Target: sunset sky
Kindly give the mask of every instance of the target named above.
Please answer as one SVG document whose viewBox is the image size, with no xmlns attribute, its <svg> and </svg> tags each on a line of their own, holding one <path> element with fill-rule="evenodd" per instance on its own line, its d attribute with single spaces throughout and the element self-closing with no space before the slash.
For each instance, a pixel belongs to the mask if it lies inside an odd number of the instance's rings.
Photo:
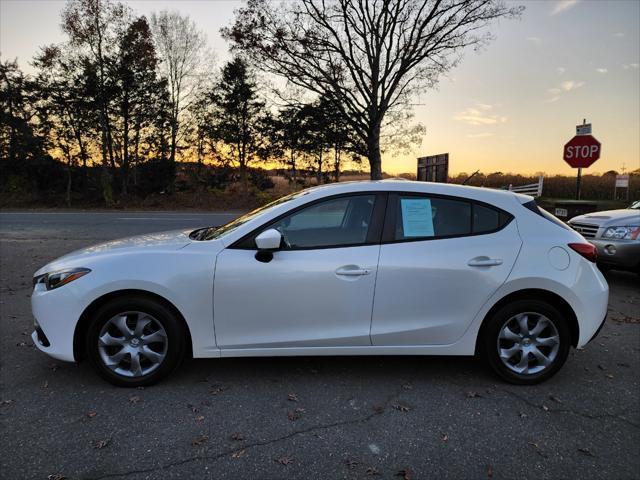
<svg viewBox="0 0 640 480">
<path fill-rule="evenodd" d="M 450 173 L 481 171 L 487 173 L 498 171 L 524 173 L 537 172 L 575 174 L 562 160 L 562 146 L 575 134 L 575 125 L 585 119 L 593 124 L 593 134 L 602 144 L 602 158 L 584 173 L 640 168 L 640 0 L 539 0 L 515 2 L 527 7 L 520 20 L 503 21 L 494 26 L 495 41 L 478 53 L 467 51 L 459 66 L 442 79 L 437 90 L 425 91 L 415 102 L 416 119 L 428 129 L 421 144 L 412 156 L 384 156 L 383 169 L 389 173 L 415 172 L 415 156 L 450 152 Z M 30 73 L 29 61 L 41 45 L 65 41 L 59 26 L 64 1 L 0 0 L 0 52 L 3 59 L 17 58 L 22 68 Z M 207 35 L 219 67 L 229 56 L 225 41 L 220 37 L 219 29 L 232 21 L 234 9 L 243 4 L 238 1 L 140 1 L 125 1 L 140 15 L 164 9 L 176 9 L 191 16 Z"/>
</svg>

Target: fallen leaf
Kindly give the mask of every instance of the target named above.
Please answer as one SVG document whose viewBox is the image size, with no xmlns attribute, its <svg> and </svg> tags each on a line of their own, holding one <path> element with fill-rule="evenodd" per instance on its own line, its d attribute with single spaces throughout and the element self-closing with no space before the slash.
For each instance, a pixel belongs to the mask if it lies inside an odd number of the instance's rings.
<svg viewBox="0 0 640 480">
<path fill-rule="evenodd" d="M 545 411 L 548 412 L 549 410 L 549 408 L 545 405 L 543 404 L 541 408 Z"/>
<path fill-rule="evenodd" d="M 411 390 L 413 389 L 413 385 L 409 383 L 405 383 L 407 384 L 403 384 L 402 387 L 405 390 Z"/>
<path fill-rule="evenodd" d="M 102 449 L 109 445 L 110 441 L 110 439 L 104 439 L 96 442 L 95 441 L 93 445 L 95 449 Z"/>
<path fill-rule="evenodd" d="M 47 476 L 48 480 L 66 480 L 67 477 L 60 473 L 55 473 L 57 474 L 51 474 Z"/>
<path fill-rule="evenodd" d="M 557 402 L 558 403 L 563 403 L 562 400 L 561 400 L 557 397 L 553 395 L 550 395 L 549 398 L 553 401 Z"/>
<path fill-rule="evenodd" d="M 194 414 L 199 412 L 199 410 L 195 405 L 191 404 L 187 404 L 188 408 L 190 408 L 190 409 Z"/>
<path fill-rule="evenodd" d="M 276 461 L 282 465 L 288 465 L 293 462 L 293 458 L 291 457 L 285 457 L 287 456 L 277 459 Z"/>
<path fill-rule="evenodd" d="M 224 392 L 224 387 L 217 385 L 215 385 L 209 388 L 209 394 L 213 395 L 217 395 Z"/>
<path fill-rule="evenodd" d="M 540 446 L 536 443 L 534 442 L 528 442 L 528 444 L 536 448 L 537 450 L 539 447 Z"/>
<path fill-rule="evenodd" d="M 383 413 L 385 409 L 384 405 L 377 404 L 372 406 L 373 411 L 377 414 L 379 414 Z"/>
<path fill-rule="evenodd" d="M 135 404 L 139 403 L 141 399 L 140 398 L 139 396 L 132 396 L 129 398 L 129 402 L 133 404 Z"/>
<path fill-rule="evenodd" d="M 231 436 L 231 439 L 234 441 L 241 441 L 245 439 L 244 435 L 238 432 L 234 432 Z"/>
<path fill-rule="evenodd" d="M 296 410 L 292 410 L 287 413 L 287 416 L 290 421 L 294 421 L 300 418 L 301 416 L 301 415 L 297 408 Z"/>
<path fill-rule="evenodd" d="M 523 412 L 520 412 L 519 415 L 520 418 L 526 418 L 527 416 L 528 415 Z"/>
<path fill-rule="evenodd" d="M 207 441 L 209 437 L 206 435 L 202 435 L 198 437 L 191 442 L 191 445 L 195 447 L 195 446 L 199 446 L 203 444 Z"/>
<path fill-rule="evenodd" d="M 395 475 L 403 478 L 403 480 L 411 480 L 412 478 L 412 474 L 411 470 L 407 469 L 401 469 L 403 470 L 399 470 Z"/>
<path fill-rule="evenodd" d="M 379 471 L 374 467 L 368 467 L 366 470 L 366 475 L 374 476 L 375 475 L 380 475 Z"/>
<path fill-rule="evenodd" d="M 441 438 L 443 442 L 448 442 L 449 438 L 447 434 L 445 433 L 443 434 L 441 434 Z"/>
<path fill-rule="evenodd" d="M 243 450 L 239 450 L 233 453 L 232 452 L 232 457 L 235 458 L 239 458 L 243 456 L 246 451 L 246 449 L 241 449 Z"/>
<path fill-rule="evenodd" d="M 612 374 L 606 374 L 605 376 L 610 379 L 613 379 L 614 377 L 614 375 Z"/>
<path fill-rule="evenodd" d="M 358 462 L 354 460 L 350 459 L 347 459 L 345 462 L 346 465 L 351 469 L 355 468 L 358 464 Z"/>
<path fill-rule="evenodd" d="M 298 402 L 298 398 L 296 394 L 294 393 L 289 393 L 288 396 L 288 400 L 294 402 Z"/>
<path fill-rule="evenodd" d="M 200 415 L 196 417 L 195 420 L 199 422 L 203 421 L 205 418 L 204 416 Z"/>
<path fill-rule="evenodd" d="M 16 346 L 21 347 L 27 346 L 27 343 L 24 341 L 22 341 L 18 343 L 17 342 Z"/>
<path fill-rule="evenodd" d="M 14 400 L 10 399 L 5 399 L 7 400 L 2 400 L 0 403 L 0 405 L 9 405 L 14 403 Z"/>
<path fill-rule="evenodd" d="M 96 417 L 97 413 L 98 412 L 92 411 L 88 413 L 85 415 L 89 418 L 93 418 Z"/>
<path fill-rule="evenodd" d="M 585 448 L 578 448 L 577 450 L 582 453 L 588 456 L 594 457 L 595 455 L 591 452 L 589 448 L 583 447 Z"/>
<path fill-rule="evenodd" d="M 474 391 L 469 391 L 467 392 L 466 393 L 466 398 L 481 398 L 481 395 L 478 393 Z"/>
<path fill-rule="evenodd" d="M 412 409 L 409 407 L 404 405 L 398 404 L 396 404 L 392 406 L 395 409 L 402 412 L 408 412 Z"/>
</svg>

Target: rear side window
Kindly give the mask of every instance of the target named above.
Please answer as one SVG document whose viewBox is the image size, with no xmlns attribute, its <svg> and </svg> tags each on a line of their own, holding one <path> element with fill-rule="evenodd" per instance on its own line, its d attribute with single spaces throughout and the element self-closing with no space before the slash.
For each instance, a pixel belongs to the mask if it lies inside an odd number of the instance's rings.
<svg viewBox="0 0 640 480">
<path fill-rule="evenodd" d="M 474 202 L 472 202 L 473 214 L 473 225 L 472 229 L 474 234 L 487 233 L 493 232 L 498 230 L 505 226 L 512 219 L 511 215 L 496 208 Z"/>
<path fill-rule="evenodd" d="M 471 233 L 471 204 L 465 201 L 440 198 L 433 198 L 421 196 L 404 196 L 400 195 L 397 204 L 394 240 L 405 240 L 409 239 L 467 235 Z"/>
<path fill-rule="evenodd" d="M 473 232 L 476 233 L 497 230 L 500 225 L 500 212 L 492 208 L 477 204 L 474 204 L 473 209 Z"/>
<path fill-rule="evenodd" d="M 395 212 L 395 220 L 388 216 L 388 221 L 393 222 L 393 230 L 386 232 L 385 239 L 395 241 L 464 236 L 475 234 L 490 233 L 499 230 L 511 220 L 511 215 L 489 206 L 464 199 L 448 198 L 419 195 L 400 194 L 391 202 L 391 207 Z"/>
</svg>

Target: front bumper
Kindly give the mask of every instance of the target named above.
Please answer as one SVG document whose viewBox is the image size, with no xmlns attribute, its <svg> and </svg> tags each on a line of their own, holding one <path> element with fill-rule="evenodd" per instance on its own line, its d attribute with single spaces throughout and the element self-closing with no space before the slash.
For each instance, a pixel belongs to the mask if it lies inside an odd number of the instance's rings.
<svg viewBox="0 0 640 480">
<path fill-rule="evenodd" d="M 640 242 L 632 240 L 596 239 L 588 239 L 589 242 L 596 246 L 598 253 L 598 258 L 597 263 L 607 267 L 636 271 L 640 268 Z"/>
<path fill-rule="evenodd" d="M 41 284 L 37 284 L 32 293 L 31 300 L 32 312 L 35 319 L 34 330 L 32 334 L 32 339 L 36 347 L 41 351 L 59 360 L 71 362 L 75 361 L 73 343 L 75 328 L 82 312 L 80 304 L 70 285 L 63 288 L 49 291 Z"/>
</svg>

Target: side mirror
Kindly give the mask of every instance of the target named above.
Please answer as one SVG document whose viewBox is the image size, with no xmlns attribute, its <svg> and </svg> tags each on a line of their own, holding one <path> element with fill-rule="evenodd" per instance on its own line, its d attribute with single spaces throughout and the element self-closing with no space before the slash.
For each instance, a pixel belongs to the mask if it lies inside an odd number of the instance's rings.
<svg viewBox="0 0 640 480">
<path fill-rule="evenodd" d="M 282 234 L 278 230 L 274 229 L 268 229 L 259 234 L 255 239 L 256 246 L 260 250 L 273 251 L 279 249 L 282 241 Z"/>
</svg>

